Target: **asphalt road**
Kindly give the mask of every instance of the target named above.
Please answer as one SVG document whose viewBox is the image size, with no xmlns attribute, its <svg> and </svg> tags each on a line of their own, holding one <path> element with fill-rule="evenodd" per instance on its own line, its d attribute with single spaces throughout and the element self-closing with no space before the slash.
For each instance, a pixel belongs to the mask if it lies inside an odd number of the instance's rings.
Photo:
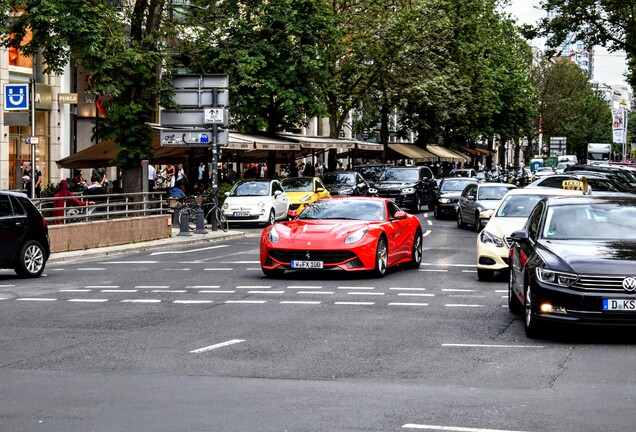
<svg viewBox="0 0 636 432">
<path fill-rule="evenodd" d="M 453 221 L 435 221 L 423 212 L 420 216 L 426 232 L 424 258 L 420 270 L 392 270 L 382 279 L 347 273 L 288 273 L 280 279 L 264 279 L 258 263 L 259 229 L 250 229 L 248 237 L 224 242 L 159 249 L 99 259 L 49 265 L 40 280 L 19 280 L 9 271 L 0 271 L 0 431 L 153 431 L 391 431 L 432 430 L 474 432 L 503 431 L 632 431 L 636 422 L 636 385 L 633 332 L 613 329 L 558 329 L 546 340 L 527 340 L 519 316 L 510 314 L 506 305 L 506 279 L 479 283 L 474 269 L 476 232 L 458 229 Z"/>
</svg>

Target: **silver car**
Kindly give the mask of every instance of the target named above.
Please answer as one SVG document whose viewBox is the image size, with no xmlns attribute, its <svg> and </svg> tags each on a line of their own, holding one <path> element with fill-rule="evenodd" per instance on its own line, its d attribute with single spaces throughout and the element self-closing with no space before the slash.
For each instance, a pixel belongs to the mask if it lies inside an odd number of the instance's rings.
<svg viewBox="0 0 636 432">
<path fill-rule="evenodd" d="M 474 226 L 476 231 L 480 232 L 488 221 L 493 210 L 498 206 L 500 202 L 509 190 L 516 188 L 515 184 L 503 183 L 478 183 L 467 185 L 463 191 L 458 203 L 457 214 L 457 224 L 459 228 L 463 228 L 466 224 Z"/>
</svg>

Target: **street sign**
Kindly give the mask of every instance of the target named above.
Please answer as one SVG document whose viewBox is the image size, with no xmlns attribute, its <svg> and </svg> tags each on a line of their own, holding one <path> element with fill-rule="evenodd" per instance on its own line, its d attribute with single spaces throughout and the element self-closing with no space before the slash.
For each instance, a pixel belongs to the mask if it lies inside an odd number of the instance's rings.
<svg viewBox="0 0 636 432">
<path fill-rule="evenodd" d="M 228 75 L 222 74 L 208 74 L 204 75 L 186 74 L 181 75 L 172 75 L 171 78 L 173 85 L 175 89 L 202 89 L 225 88 L 229 87 L 229 79 Z"/>
<path fill-rule="evenodd" d="M 6 111 L 19 110 L 29 110 L 29 84 L 4 84 L 4 106 Z"/>
<path fill-rule="evenodd" d="M 202 126 L 215 124 L 222 125 L 227 124 L 228 117 L 228 113 L 227 109 L 221 108 L 204 108 L 202 109 L 187 109 L 179 112 L 175 110 L 162 110 L 160 114 L 160 122 L 162 126 L 173 126 L 177 127 L 192 126 Z"/>
<path fill-rule="evenodd" d="M 213 143 L 213 131 L 206 129 L 191 129 L 187 130 L 183 129 L 163 129 L 161 132 L 161 138 L 160 145 L 163 147 L 210 147 Z M 222 146 L 227 146 L 229 139 L 229 130 L 218 130 L 218 144 Z"/>
<path fill-rule="evenodd" d="M 190 90 L 180 89 L 176 89 L 173 98 L 174 102 L 181 106 L 183 108 L 196 108 L 216 106 L 220 107 L 226 107 L 229 103 L 229 90 L 217 90 L 217 98 L 216 105 L 213 102 L 213 92 L 216 90 L 202 90 L 201 92 L 197 92 Z"/>
<path fill-rule="evenodd" d="M 32 136 L 28 137 L 26 137 L 31 139 L 26 143 L 29 143 L 33 145 L 39 145 L 39 137 L 37 136 Z"/>
</svg>

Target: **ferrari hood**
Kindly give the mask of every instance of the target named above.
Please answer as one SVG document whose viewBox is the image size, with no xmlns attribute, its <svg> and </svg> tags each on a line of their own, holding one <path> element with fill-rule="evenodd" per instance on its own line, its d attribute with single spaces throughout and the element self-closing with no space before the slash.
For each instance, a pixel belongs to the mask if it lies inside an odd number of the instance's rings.
<svg viewBox="0 0 636 432">
<path fill-rule="evenodd" d="M 295 220 L 282 224 L 275 225 L 280 238 L 285 238 L 289 240 L 321 240 L 327 242 L 346 236 L 362 228 L 369 226 L 369 221 L 331 220 Z"/>
</svg>

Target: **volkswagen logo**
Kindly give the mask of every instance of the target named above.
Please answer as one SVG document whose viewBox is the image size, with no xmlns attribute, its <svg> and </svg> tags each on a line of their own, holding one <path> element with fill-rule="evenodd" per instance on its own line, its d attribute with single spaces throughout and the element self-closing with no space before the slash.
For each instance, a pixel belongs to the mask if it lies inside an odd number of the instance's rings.
<svg viewBox="0 0 636 432">
<path fill-rule="evenodd" d="M 623 280 L 622 284 L 623 288 L 627 291 L 632 292 L 636 290 L 636 277 L 627 277 Z"/>
</svg>

